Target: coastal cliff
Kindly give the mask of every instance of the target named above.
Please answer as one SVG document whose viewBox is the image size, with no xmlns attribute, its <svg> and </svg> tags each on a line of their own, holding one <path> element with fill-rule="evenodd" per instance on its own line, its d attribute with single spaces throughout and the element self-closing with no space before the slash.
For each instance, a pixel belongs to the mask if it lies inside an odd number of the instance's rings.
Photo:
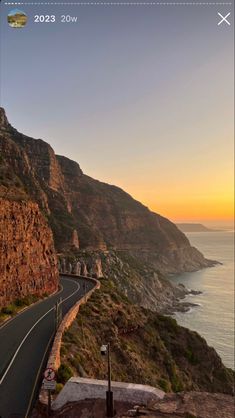
<svg viewBox="0 0 235 418">
<path fill-rule="evenodd" d="M 52 230 L 56 250 L 59 255 L 61 272 L 89 274 L 99 277 L 103 275 L 113 278 L 124 293 L 134 302 L 155 310 L 169 307 L 177 302 L 177 298 L 185 294 L 176 289 L 165 279 L 168 273 L 179 273 L 213 266 L 215 262 L 207 259 L 195 248 L 191 246 L 186 236 L 169 220 L 153 212 L 118 187 L 100 182 L 84 174 L 79 164 L 65 157 L 56 155 L 50 145 L 43 140 L 30 138 L 18 132 L 8 121 L 4 110 L 0 107 L 0 197 L 35 201 L 45 216 Z"/>
<path fill-rule="evenodd" d="M 29 295 L 42 296 L 46 293 L 50 294 L 58 289 L 58 278 L 57 259 L 55 253 L 52 234 L 36 203 L 28 202 L 19 202 L 0 199 L 0 307 L 5 306 L 17 299 L 21 299 Z"/>
<path fill-rule="evenodd" d="M 68 158 L 56 155 L 50 145 L 40 139 L 33 139 L 17 132 L 8 122 L 4 110 L 0 109 L 4 136 L 13 144 L 17 145 L 18 154 L 29 168 L 30 172 L 24 170 L 24 177 L 20 171 L 22 167 L 15 163 L 13 165 L 14 174 L 21 179 L 23 187 L 47 212 L 49 222 L 53 230 L 57 250 L 61 251 L 74 246 L 74 237 L 77 237 L 75 246 L 82 249 L 127 251 L 137 258 L 140 256 L 155 267 L 168 273 L 187 271 L 193 271 L 200 268 L 211 266 L 213 262 L 206 260 L 200 252 L 191 246 L 186 236 L 169 220 L 153 212 L 118 187 L 103 183 L 93 179 L 83 173 L 79 165 Z M 33 193 L 33 189 L 37 189 L 38 193 Z"/>
<path fill-rule="evenodd" d="M 15 132 L 8 122 L 5 113 L 2 109 L 0 115 L 0 274 L 0 308 L 31 295 L 38 297 L 55 292 L 58 287 L 59 275 L 57 261 L 52 232 L 42 211 L 49 212 L 46 195 L 40 187 L 33 168 L 30 164 L 27 154 L 11 139 Z M 40 202 L 41 210 L 39 208 L 37 201 Z"/>
</svg>

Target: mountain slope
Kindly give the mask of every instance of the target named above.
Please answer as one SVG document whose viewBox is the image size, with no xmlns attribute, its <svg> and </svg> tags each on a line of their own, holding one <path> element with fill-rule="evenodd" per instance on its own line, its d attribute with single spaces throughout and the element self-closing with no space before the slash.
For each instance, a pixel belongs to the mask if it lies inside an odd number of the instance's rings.
<svg viewBox="0 0 235 418">
<path fill-rule="evenodd" d="M 97 379 L 106 379 L 107 364 L 100 354 L 100 346 L 105 343 L 110 342 L 111 346 L 112 366 L 112 380 L 145 384 L 159 387 L 168 392 L 175 392 L 192 390 L 233 394 L 234 372 L 223 365 L 221 360 L 215 350 L 207 345 L 206 341 L 195 332 L 179 326 L 173 318 L 163 316 L 145 309 L 133 305 L 128 300 L 117 288 L 114 282 L 103 278 L 100 290 L 96 291 L 86 305 L 82 306 L 76 319 L 63 338 L 63 344 L 61 349 L 62 363 L 71 368 L 74 374 L 84 377 L 88 376 Z"/>
<path fill-rule="evenodd" d="M 57 258 L 54 246 L 52 232 L 45 217 L 39 209 L 38 202 L 43 210 L 48 211 L 47 198 L 40 186 L 25 151 L 12 140 L 13 130 L 9 125 L 4 113 L 0 111 L 0 274 L 0 309 L 12 302 L 32 295 L 41 296 L 46 293 L 53 293 L 58 287 L 59 277 L 57 263 Z"/>
<path fill-rule="evenodd" d="M 41 140 L 35 140 L 17 132 L 7 121 L 4 110 L 0 110 L 0 120 L 5 136 L 11 144 L 12 150 L 8 156 L 2 148 L 3 157 L 7 167 L 12 169 L 14 176 L 20 180 L 23 192 L 38 203 L 47 216 L 53 231 L 57 250 L 62 251 L 80 246 L 81 249 L 129 251 L 134 256 L 143 259 L 155 268 L 165 272 L 174 272 L 191 271 L 213 265 L 212 261 L 206 260 L 200 252 L 191 246 L 185 235 L 171 222 L 165 218 L 152 212 L 146 207 L 119 188 L 97 181 L 84 174 L 77 163 L 61 156 L 56 156 L 50 145 Z M 16 162 L 13 155 L 19 155 Z"/>
</svg>

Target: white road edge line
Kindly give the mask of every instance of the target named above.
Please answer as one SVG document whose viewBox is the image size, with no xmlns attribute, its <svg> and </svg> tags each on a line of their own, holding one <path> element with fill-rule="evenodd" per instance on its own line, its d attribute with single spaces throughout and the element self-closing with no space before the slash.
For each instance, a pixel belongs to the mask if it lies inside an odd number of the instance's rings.
<svg viewBox="0 0 235 418">
<path fill-rule="evenodd" d="M 37 326 L 39 322 L 47 316 L 50 312 L 54 310 L 54 307 L 53 307 L 42 316 L 36 322 L 31 328 L 25 336 L 18 347 L 11 360 L 0 381 L 0 385 L 2 384 L 12 365 L 14 361 L 22 346 L 35 327 Z M 68 280 L 75 283 L 77 285 L 77 289 L 70 295 L 66 298 L 62 300 L 62 304 L 63 303 L 69 299 L 77 293 L 80 289 L 80 284 L 73 280 L 69 279 L 66 280 Z"/>
<path fill-rule="evenodd" d="M 39 300 L 31 305 L 28 306 L 24 309 L 16 314 L 16 316 L 14 316 L 1 325 L 0 326 L 0 330 L 7 326 L 23 314 L 34 307 L 35 306 L 48 300 L 59 295 L 59 294 L 63 292 L 63 287 L 61 284 L 61 289 L 55 293 L 51 295 L 50 294 L 47 298 L 40 300 Z"/>
<path fill-rule="evenodd" d="M 42 371 L 43 364 L 45 360 L 46 355 L 49 349 L 49 347 L 53 339 L 53 335 L 52 335 L 48 343 L 44 353 L 43 356 L 42 360 L 40 364 L 40 366 L 37 373 L 36 379 L 35 379 L 33 388 L 30 399 L 28 405 L 26 413 L 24 418 L 29 418 L 29 413 L 31 409 L 33 400 L 35 393 L 36 388 L 40 375 Z"/>
</svg>

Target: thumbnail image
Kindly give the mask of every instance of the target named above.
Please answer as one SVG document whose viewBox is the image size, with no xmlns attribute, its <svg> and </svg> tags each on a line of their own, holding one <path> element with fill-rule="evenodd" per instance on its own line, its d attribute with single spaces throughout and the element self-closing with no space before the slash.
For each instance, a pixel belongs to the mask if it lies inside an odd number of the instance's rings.
<svg viewBox="0 0 235 418">
<path fill-rule="evenodd" d="M 17 9 L 13 9 L 8 15 L 8 22 L 11 27 L 16 28 L 22 28 L 26 25 L 27 21 L 27 16 L 24 12 Z"/>
</svg>

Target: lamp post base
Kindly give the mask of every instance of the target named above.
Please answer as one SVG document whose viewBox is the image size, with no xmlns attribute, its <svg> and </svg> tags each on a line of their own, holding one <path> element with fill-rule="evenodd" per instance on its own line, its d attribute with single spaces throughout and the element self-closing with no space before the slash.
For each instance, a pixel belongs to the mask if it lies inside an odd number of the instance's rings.
<svg viewBox="0 0 235 418">
<path fill-rule="evenodd" d="M 112 417 L 110 418 L 114 417 L 114 409 L 113 396 L 113 392 L 111 391 L 107 391 L 106 394 L 106 405 L 107 417 Z"/>
</svg>

